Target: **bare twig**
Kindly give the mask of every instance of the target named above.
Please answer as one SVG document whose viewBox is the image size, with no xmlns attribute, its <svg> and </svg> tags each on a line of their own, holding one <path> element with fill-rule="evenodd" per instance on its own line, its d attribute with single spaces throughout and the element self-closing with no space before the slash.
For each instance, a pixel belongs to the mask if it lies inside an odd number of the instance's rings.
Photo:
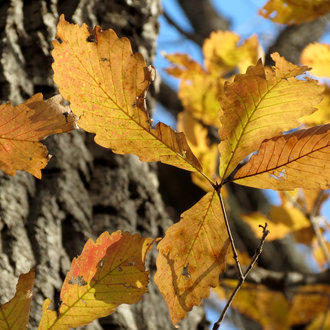
<svg viewBox="0 0 330 330">
<path fill-rule="evenodd" d="M 255 263 L 258 259 L 262 251 L 264 243 L 268 234 L 269 234 L 269 230 L 267 228 L 267 223 L 265 223 L 265 226 L 259 225 L 259 227 L 263 228 L 263 234 L 259 244 L 252 259 L 252 260 L 242 276 L 239 280 L 238 284 L 237 285 L 226 304 L 217 322 L 213 325 L 213 330 L 217 330 L 220 326 L 225 316 L 227 311 L 231 305 L 233 300 L 240 289 L 249 273 L 252 269 Z"/>
<path fill-rule="evenodd" d="M 223 199 L 221 193 L 221 186 L 217 184 L 215 184 L 214 187 L 215 191 L 216 191 L 219 198 L 222 211 L 224 218 L 227 231 L 230 241 L 232 249 L 233 255 L 237 269 L 240 281 L 241 280 L 244 278 L 243 274 L 240 263 L 239 264 L 238 256 L 234 241 L 229 224 L 228 218 L 226 212 Z"/>
<path fill-rule="evenodd" d="M 196 34 L 192 33 L 189 33 L 185 31 L 169 16 L 168 16 L 166 12 L 164 10 L 163 16 L 164 14 L 164 17 L 168 22 L 171 25 L 180 33 L 186 37 L 188 39 L 196 43 L 197 45 L 202 46 L 203 44 L 203 38 L 202 38 Z"/>
</svg>

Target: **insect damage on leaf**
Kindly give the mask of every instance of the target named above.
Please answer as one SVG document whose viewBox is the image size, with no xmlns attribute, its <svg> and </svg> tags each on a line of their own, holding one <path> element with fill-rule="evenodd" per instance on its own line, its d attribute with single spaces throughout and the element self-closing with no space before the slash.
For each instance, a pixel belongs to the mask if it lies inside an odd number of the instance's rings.
<svg viewBox="0 0 330 330">
<path fill-rule="evenodd" d="M 183 133 L 177 133 L 168 126 L 162 123 L 158 123 L 155 128 L 151 127 L 149 117 L 145 105 L 145 96 L 150 83 L 155 77 L 155 69 L 151 66 L 147 66 L 141 54 L 133 54 L 129 40 L 125 38 L 118 38 L 114 30 L 102 30 L 98 25 L 91 32 L 85 23 L 81 27 L 66 22 L 62 14 L 57 27 L 57 38 L 61 39 L 63 43 L 53 42 L 54 48 L 52 54 L 54 58 L 53 68 L 54 72 L 54 79 L 59 88 L 61 93 L 70 103 L 71 109 L 79 118 L 79 127 L 85 130 L 96 134 L 95 141 L 103 147 L 110 148 L 116 153 L 121 154 L 133 153 L 137 155 L 143 161 L 160 161 L 190 171 L 202 171 L 201 165 L 190 149 Z"/>
</svg>

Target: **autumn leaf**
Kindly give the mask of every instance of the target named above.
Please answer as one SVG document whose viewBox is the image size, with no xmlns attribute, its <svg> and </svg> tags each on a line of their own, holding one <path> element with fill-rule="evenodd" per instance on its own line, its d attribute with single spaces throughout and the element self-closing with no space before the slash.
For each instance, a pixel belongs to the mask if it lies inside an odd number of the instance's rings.
<svg viewBox="0 0 330 330">
<path fill-rule="evenodd" d="M 301 57 L 301 63 L 308 66 L 312 67 L 311 73 L 317 76 L 330 78 L 330 45 L 326 44 L 314 43 L 308 45 L 303 51 Z"/>
<path fill-rule="evenodd" d="M 154 280 L 165 299 L 170 313 L 173 324 L 175 325 L 195 306 L 200 304 L 202 299 L 208 297 L 210 293 L 210 287 L 214 287 L 218 285 L 220 272 L 224 270 L 227 251 L 229 245 L 229 241 L 219 201 L 217 194 L 213 191 L 208 193 L 197 203 L 191 208 L 182 214 L 180 222 L 171 226 L 166 232 L 165 236 L 158 245 L 159 252 L 156 263 L 157 269 Z"/>
<path fill-rule="evenodd" d="M 240 37 L 233 32 L 227 31 L 212 32 L 209 38 L 205 40 L 203 47 L 203 51 L 205 58 L 205 69 L 198 63 L 185 54 L 169 54 L 164 57 L 174 65 L 166 70 L 167 72 L 180 80 L 178 95 L 182 103 L 185 112 L 190 113 L 196 120 L 201 120 L 204 124 L 219 127 L 219 119 L 218 115 L 219 109 L 219 97 L 223 94 L 224 82 L 229 79 L 226 75 L 237 68 L 244 71 L 250 65 L 255 64 L 261 53 L 258 43 L 257 37 L 253 36 L 245 41 L 242 45 L 238 46 Z M 217 47 L 220 43 L 223 47 Z"/>
<path fill-rule="evenodd" d="M 60 296 L 62 302 L 58 312 L 48 309 L 51 300 L 46 299 L 43 306 L 42 318 L 39 325 L 39 329 L 66 329 L 87 324 L 98 318 L 106 316 L 112 313 L 116 307 L 123 303 L 130 304 L 136 303 L 147 290 L 148 278 L 148 273 L 145 269 L 144 263 L 146 254 L 152 245 L 152 239 L 144 238 L 137 234 L 133 236 L 127 232 L 123 233 L 118 231 L 111 234 L 104 232 L 95 242 L 91 239 L 86 243 L 81 255 L 73 260 L 71 270 L 67 273 Z"/>
<path fill-rule="evenodd" d="M 257 153 L 251 157 L 247 164 L 238 170 L 234 177 L 233 181 L 237 183 L 263 189 L 288 190 L 299 187 L 307 189 L 329 189 L 330 185 L 330 124 L 328 124 L 297 131 L 293 133 L 275 137 L 262 143 Z"/>
<path fill-rule="evenodd" d="M 203 53 L 205 57 L 204 63 L 206 68 L 210 74 L 215 77 L 219 75 L 223 76 L 234 70 L 238 66 L 240 73 L 245 72 L 250 65 L 254 65 L 263 54 L 258 42 L 258 39 L 255 35 L 245 40 L 243 44 L 239 46 L 240 36 L 234 32 L 228 31 L 217 31 L 211 33 L 209 38 L 205 39 L 203 46 Z"/>
<path fill-rule="evenodd" d="M 231 307 L 250 318 L 261 324 L 264 330 L 276 330 L 291 329 L 292 326 L 305 324 L 324 314 L 327 311 L 330 292 L 330 286 L 326 285 L 306 285 L 293 290 L 287 290 L 287 294 L 292 299 L 287 300 L 282 292 L 272 291 L 268 290 L 265 286 L 257 284 L 245 283 L 235 298 Z M 214 290 L 220 299 L 228 299 L 237 282 L 232 280 L 227 280 L 222 282 L 222 287 L 218 287 Z"/>
<path fill-rule="evenodd" d="M 266 216 L 259 212 L 255 212 L 250 214 L 243 214 L 242 219 L 249 224 L 258 238 L 262 238 L 262 234 L 260 231 L 259 224 L 267 222 L 269 225 L 270 234 L 269 235 L 269 240 L 283 239 L 288 234 L 294 234 L 302 229 L 311 228 L 311 223 L 301 211 L 287 204 L 279 206 L 273 206 L 271 210 L 267 216 Z"/>
<path fill-rule="evenodd" d="M 0 329 L 17 330 L 27 329 L 28 327 L 30 307 L 32 298 L 32 293 L 34 282 L 35 272 L 31 269 L 28 273 L 20 275 L 18 281 L 16 288 L 16 293 L 14 297 L 8 302 L 2 305 L 0 303 Z"/>
<path fill-rule="evenodd" d="M 74 117 L 67 108 L 61 105 L 62 97 L 58 95 L 44 101 L 41 93 L 33 96 L 25 102 L 14 107 L 11 103 L 0 105 L 0 169 L 9 175 L 15 175 L 17 170 L 23 170 L 28 172 L 40 179 L 41 177 L 41 171 L 47 164 L 49 159 L 47 149 L 40 141 L 50 135 L 58 133 L 69 132 L 74 128 Z"/>
<path fill-rule="evenodd" d="M 130 153 L 138 155 L 142 161 L 159 161 L 191 171 L 201 171 L 201 165 L 188 146 L 184 134 L 175 132 L 168 126 L 162 123 L 157 124 L 156 128 L 151 128 L 145 105 L 145 95 L 154 73 L 152 68 L 148 68 L 141 54 L 133 54 L 130 43 L 127 38 L 118 38 L 113 30 L 103 30 L 98 26 L 91 32 L 85 23 L 81 27 L 66 22 L 62 14 L 57 27 L 57 39 L 53 43 L 54 49 L 52 54 L 55 61 L 53 65 L 54 79 L 59 88 L 61 93 L 71 104 L 71 109 L 79 118 L 79 126 L 85 130 L 96 134 L 94 141 L 104 147 L 113 149 L 114 153 L 125 154 Z"/>
<path fill-rule="evenodd" d="M 220 98 L 221 107 L 220 116 L 221 125 L 219 132 L 221 142 L 219 146 L 220 156 L 220 175 L 223 180 L 231 174 L 241 160 L 257 149 L 263 140 L 277 135 L 286 130 L 292 129 L 300 125 L 299 118 L 315 111 L 314 106 L 321 101 L 323 88 L 313 80 L 299 80 L 294 77 L 305 72 L 309 68 L 297 66 L 288 62 L 276 52 L 271 55 L 276 64 L 273 70 L 262 65 L 260 60 L 256 66 L 249 67 L 246 73 L 236 76 L 234 82 L 226 84 L 224 97 Z"/>
<path fill-rule="evenodd" d="M 319 17 L 324 15 L 330 11 L 330 1 L 300 0 L 269 0 L 259 12 L 259 14 L 266 18 L 268 18 L 275 22 L 283 24 L 298 24 L 306 22 L 311 21 Z"/>
<path fill-rule="evenodd" d="M 218 179 L 217 172 L 218 151 L 217 144 L 211 142 L 208 136 L 208 131 L 206 127 L 199 121 L 192 117 L 192 115 L 188 112 L 184 111 L 179 113 L 177 127 L 178 131 L 184 132 L 193 153 L 197 156 L 201 163 L 203 167 L 205 175 L 215 181 Z M 214 189 L 205 178 L 197 172 L 192 172 L 192 181 L 197 185 L 206 191 L 210 191 Z"/>
</svg>

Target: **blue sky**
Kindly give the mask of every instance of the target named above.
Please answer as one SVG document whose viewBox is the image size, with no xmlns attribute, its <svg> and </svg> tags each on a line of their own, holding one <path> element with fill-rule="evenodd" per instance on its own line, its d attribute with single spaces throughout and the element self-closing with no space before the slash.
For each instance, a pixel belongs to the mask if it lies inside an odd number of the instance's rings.
<svg viewBox="0 0 330 330">
<path fill-rule="evenodd" d="M 218 0 L 213 0 L 214 8 L 231 21 L 231 30 L 239 34 L 243 40 L 249 37 L 253 34 L 257 34 L 260 43 L 265 51 L 271 45 L 280 31 L 283 27 L 278 24 L 274 24 L 269 20 L 265 19 L 257 14 L 258 10 L 266 3 L 266 0 L 232 0 L 228 1 Z M 161 76 L 163 80 L 175 89 L 178 87 L 178 80 L 166 74 L 163 69 L 168 67 L 169 63 L 162 57 L 162 52 L 171 53 L 179 52 L 180 53 L 186 53 L 201 63 L 203 62 L 201 50 L 198 46 L 184 37 L 172 26 L 168 24 L 165 18 L 162 15 L 159 20 L 161 25 L 158 41 L 157 56 L 156 60 L 154 64 L 158 72 Z M 176 0 L 163 0 L 163 6 L 169 16 L 183 29 L 188 32 L 192 32 L 193 30 Z M 156 122 L 159 120 L 168 124 L 175 128 L 175 119 L 158 104 L 154 118 Z M 276 192 L 270 190 L 265 192 L 274 204 L 278 204 L 279 200 Z M 330 220 L 330 200 L 322 207 L 322 214 Z M 215 322 L 218 316 L 218 312 L 208 309 L 208 317 L 211 322 Z M 330 34 L 329 30 L 320 41 L 330 43 Z M 227 322 L 222 329 L 237 329 Z"/>
</svg>

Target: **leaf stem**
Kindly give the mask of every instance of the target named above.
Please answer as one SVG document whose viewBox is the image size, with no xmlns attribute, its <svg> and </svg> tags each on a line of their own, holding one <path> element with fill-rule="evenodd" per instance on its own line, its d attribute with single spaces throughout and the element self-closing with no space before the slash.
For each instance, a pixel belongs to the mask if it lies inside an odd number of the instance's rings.
<svg viewBox="0 0 330 330">
<path fill-rule="evenodd" d="M 217 330 L 220 326 L 226 314 L 226 313 L 231 305 L 233 300 L 240 289 L 249 273 L 252 269 L 255 263 L 258 259 L 260 255 L 262 252 L 263 246 L 267 236 L 269 234 L 269 230 L 267 228 L 268 225 L 266 221 L 265 226 L 259 225 L 259 227 L 263 228 L 263 235 L 258 246 L 252 259 L 249 265 L 244 273 L 240 279 L 236 287 L 232 293 L 223 310 L 217 322 L 213 325 L 213 330 Z"/>
<path fill-rule="evenodd" d="M 227 231 L 230 241 L 232 249 L 233 255 L 237 269 L 240 281 L 242 278 L 243 280 L 243 274 L 240 263 L 239 264 L 238 256 L 234 241 L 229 224 L 228 218 L 227 215 L 224 204 L 223 198 L 221 192 L 221 185 L 216 184 L 215 183 L 214 188 L 219 198 L 222 211 L 224 218 Z"/>
</svg>

